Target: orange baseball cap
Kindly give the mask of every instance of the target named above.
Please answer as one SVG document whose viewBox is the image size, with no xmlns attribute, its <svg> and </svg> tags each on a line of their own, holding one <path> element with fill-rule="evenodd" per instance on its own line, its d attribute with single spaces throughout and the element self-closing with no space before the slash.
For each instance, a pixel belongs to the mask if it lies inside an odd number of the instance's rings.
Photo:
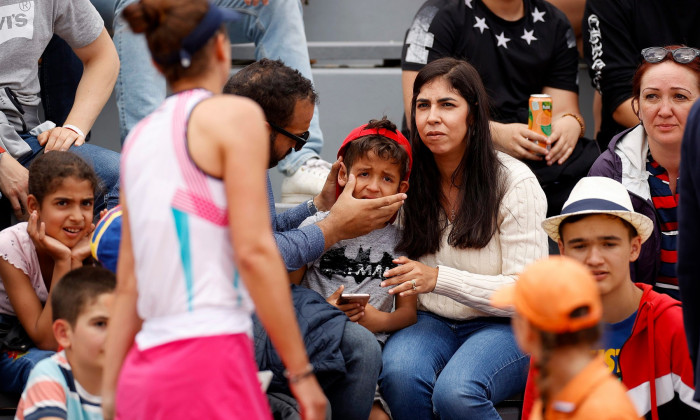
<svg viewBox="0 0 700 420">
<path fill-rule="evenodd" d="M 499 289 L 492 295 L 491 304 L 495 307 L 503 309 L 513 306 L 517 313 L 542 330 L 555 333 L 573 332 L 592 327 L 600 322 L 602 315 L 602 305 L 596 283 L 586 266 L 571 258 L 560 255 L 536 261 L 525 268 L 515 283 Z M 582 314 L 573 314 L 576 309 L 587 308 Z"/>
</svg>

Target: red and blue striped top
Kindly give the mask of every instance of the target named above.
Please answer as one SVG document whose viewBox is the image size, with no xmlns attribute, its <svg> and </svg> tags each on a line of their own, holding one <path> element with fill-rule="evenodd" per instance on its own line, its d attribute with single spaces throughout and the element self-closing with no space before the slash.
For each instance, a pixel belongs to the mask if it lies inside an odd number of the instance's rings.
<svg viewBox="0 0 700 420">
<path fill-rule="evenodd" d="M 666 293 L 677 299 L 679 293 L 676 269 L 677 257 L 677 240 L 678 226 L 677 209 L 679 194 L 673 194 L 670 188 L 668 172 L 648 153 L 646 167 L 649 176 L 648 180 L 652 202 L 656 211 L 657 219 L 662 234 L 661 242 L 660 266 L 655 286 L 658 291 Z"/>
</svg>

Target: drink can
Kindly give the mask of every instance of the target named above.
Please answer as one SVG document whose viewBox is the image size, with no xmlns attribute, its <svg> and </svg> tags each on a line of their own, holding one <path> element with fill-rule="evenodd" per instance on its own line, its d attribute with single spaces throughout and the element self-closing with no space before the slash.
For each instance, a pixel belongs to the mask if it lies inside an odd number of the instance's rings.
<svg viewBox="0 0 700 420">
<path fill-rule="evenodd" d="M 528 122 L 528 129 L 546 136 L 550 136 L 552 131 L 551 123 L 552 117 L 552 105 L 553 105 L 551 96 L 546 94 L 532 94 L 529 99 Z M 535 141 L 535 143 L 542 147 L 549 148 L 546 142 Z"/>
</svg>

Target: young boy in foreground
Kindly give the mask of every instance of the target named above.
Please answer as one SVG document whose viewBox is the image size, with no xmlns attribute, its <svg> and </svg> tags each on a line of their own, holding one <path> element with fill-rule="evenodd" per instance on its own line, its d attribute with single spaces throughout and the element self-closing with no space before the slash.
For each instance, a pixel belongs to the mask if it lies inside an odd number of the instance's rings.
<svg viewBox="0 0 700 420">
<path fill-rule="evenodd" d="M 31 372 L 16 413 L 15 420 L 61 419 L 80 420 L 95 420 L 102 419 L 101 399 L 101 387 L 104 358 L 104 345 L 116 281 L 113 273 L 103 268 L 87 266 L 68 272 L 57 285 L 52 295 L 53 315 L 53 332 L 57 342 L 63 350 L 40 362 Z"/>
<path fill-rule="evenodd" d="M 586 265 L 595 278 L 603 305 L 604 336 L 596 351 L 603 356 L 609 371 L 618 377 L 629 390 L 628 395 L 636 407 L 638 415 L 653 419 L 700 419 L 700 404 L 692 400 L 693 392 L 693 370 L 686 343 L 680 303 L 669 296 L 655 292 L 648 285 L 631 282 L 630 263 L 638 258 L 642 243 L 650 236 L 653 226 L 652 221 L 644 215 L 634 212 L 628 193 L 623 185 L 607 177 L 588 177 L 578 181 L 560 215 L 543 220 L 543 228 L 553 240 L 558 242 L 561 254 L 573 258 Z M 529 377 L 525 395 L 524 415 L 535 394 L 534 385 Z"/>
<path fill-rule="evenodd" d="M 344 311 L 351 321 L 359 323 L 374 333 L 380 343 L 384 343 L 390 333 L 416 322 L 416 297 L 403 297 L 390 295 L 387 288 L 380 287 L 384 272 L 395 266 L 394 260 L 400 256 L 394 251 L 399 238 L 397 226 L 390 225 L 354 239 L 343 240 L 332 246 L 316 261 L 290 275 L 293 282 L 319 292 L 331 304 Z M 338 158 L 344 159 L 338 176 L 338 196 L 351 175 L 357 178 L 353 195 L 355 199 L 379 198 L 407 191 L 412 159 L 410 144 L 393 123 L 385 119 L 374 120 L 353 130 L 344 141 L 338 153 Z M 369 302 L 365 304 L 352 302 L 344 304 L 340 294 L 369 294 Z M 382 405 L 377 394 L 370 419 L 383 418 Z M 318 212 L 302 222 L 301 226 L 317 222 L 327 216 L 328 212 Z"/>
<path fill-rule="evenodd" d="M 591 351 L 600 334 L 600 322 L 603 311 L 595 280 L 586 267 L 571 258 L 558 256 L 534 262 L 525 268 L 516 282 L 495 292 L 491 299 L 492 305 L 499 308 L 515 307 L 515 314 L 512 323 L 515 336 L 519 346 L 523 351 L 531 354 L 531 360 L 539 369 L 536 380 L 541 392 L 531 412 L 531 418 L 551 420 L 569 419 L 630 420 L 638 418 L 634 407 L 626 396 L 625 387 L 609 373 L 602 362 L 602 356 L 595 356 Z"/>
</svg>

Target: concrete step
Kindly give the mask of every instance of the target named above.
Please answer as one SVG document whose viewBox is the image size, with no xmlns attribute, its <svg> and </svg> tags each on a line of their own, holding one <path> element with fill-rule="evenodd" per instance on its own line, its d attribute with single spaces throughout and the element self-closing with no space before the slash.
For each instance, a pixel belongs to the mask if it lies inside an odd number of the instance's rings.
<svg viewBox="0 0 700 420">
<path fill-rule="evenodd" d="M 403 45 L 402 41 L 326 41 L 322 42 L 308 42 L 308 46 L 309 56 L 312 61 L 344 60 L 349 62 L 356 61 L 367 61 L 400 60 Z M 244 44 L 232 44 L 232 57 L 237 60 L 255 60 L 255 45 L 252 43 Z"/>
</svg>

